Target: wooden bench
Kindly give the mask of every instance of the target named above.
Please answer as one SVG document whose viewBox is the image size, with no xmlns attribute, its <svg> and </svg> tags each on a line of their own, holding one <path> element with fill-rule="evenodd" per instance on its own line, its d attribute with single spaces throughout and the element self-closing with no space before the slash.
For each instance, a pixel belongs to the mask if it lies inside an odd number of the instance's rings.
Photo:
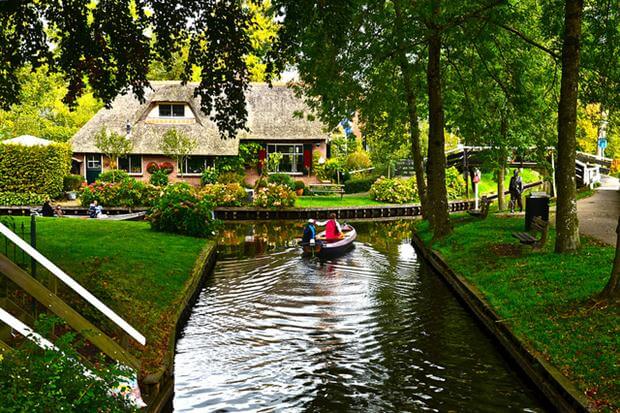
<svg viewBox="0 0 620 413">
<path fill-rule="evenodd" d="M 327 194 L 340 194 L 341 200 L 345 192 L 344 189 L 344 185 L 338 184 L 333 184 L 329 183 L 329 184 L 324 183 L 322 184 L 309 184 L 308 187 L 310 191 L 314 194 L 320 194 L 318 193 Z"/>
<path fill-rule="evenodd" d="M 487 197 L 482 197 L 481 202 L 480 208 L 478 209 L 468 210 L 467 213 L 472 216 L 477 218 L 486 219 L 488 215 L 490 207 L 490 205 L 492 201 L 488 200 Z"/>
<path fill-rule="evenodd" d="M 549 222 L 545 221 L 540 217 L 537 216 L 533 218 L 531 227 L 531 231 L 535 231 L 540 233 L 540 238 L 536 238 L 531 234 L 527 232 L 518 232 L 512 233 L 512 236 L 518 239 L 520 243 L 533 246 L 534 248 L 538 248 L 543 247 L 547 239 Z"/>
</svg>

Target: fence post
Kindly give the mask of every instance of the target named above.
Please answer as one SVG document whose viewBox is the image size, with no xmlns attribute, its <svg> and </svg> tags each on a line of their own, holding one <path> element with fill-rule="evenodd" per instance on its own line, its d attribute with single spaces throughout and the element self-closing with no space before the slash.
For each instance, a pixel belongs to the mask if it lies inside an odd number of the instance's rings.
<svg viewBox="0 0 620 413">
<path fill-rule="evenodd" d="M 31 213 L 30 232 L 30 243 L 32 247 L 36 249 L 36 216 L 34 212 Z M 32 256 L 31 258 L 31 275 L 35 278 L 36 278 L 37 272 L 37 265 L 36 261 Z"/>
</svg>

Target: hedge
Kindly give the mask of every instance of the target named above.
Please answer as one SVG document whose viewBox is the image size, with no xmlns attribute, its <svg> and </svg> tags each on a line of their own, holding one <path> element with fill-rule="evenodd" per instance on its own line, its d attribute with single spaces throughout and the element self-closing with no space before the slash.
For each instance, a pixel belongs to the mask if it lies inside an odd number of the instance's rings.
<svg viewBox="0 0 620 413">
<path fill-rule="evenodd" d="M 345 193 L 350 194 L 354 193 L 367 192 L 369 191 L 372 185 L 380 176 L 375 175 L 371 175 L 371 176 L 352 178 L 344 182 L 344 187 Z"/>
<path fill-rule="evenodd" d="M 0 205 L 7 206 L 38 206 L 42 205 L 44 201 L 49 197 L 45 194 L 25 193 L 0 192 Z"/>
<path fill-rule="evenodd" d="M 38 194 L 45 195 L 55 198 L 63 193 L 63 178 L 68 175 L 71 167 L 71 147 L 65 143 L 53 143 L 47 146 L 26 146 L 14 144 L 0 144 L 0 192 L 4 193 L 23 194 Z"/>
</svg>

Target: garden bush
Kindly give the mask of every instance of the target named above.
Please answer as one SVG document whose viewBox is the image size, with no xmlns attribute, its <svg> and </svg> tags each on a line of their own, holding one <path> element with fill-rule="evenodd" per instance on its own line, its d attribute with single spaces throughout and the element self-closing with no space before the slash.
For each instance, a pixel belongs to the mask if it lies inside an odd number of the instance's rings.
<svg viewBox="0 0 620 413">
<path fill-rule="evenodd" d="M 219 225 L 219 221 L 215 220 L 212 213 L 213 207 L 210 197 L 201 197 L 191 185 L 182 182 L 169 185 L 165 188 L 160 197 L 151 209 L 148 216 L 152 230 L 175 233 L 199 237 L 205 237 L 212 236 Z"/>
<path fill-rule="evenodd" d="M 100 174 L 96 179 L 101 182 L 106 182 L 113 183 L 120 182 L 130 177 L 127 171 L 115 169 L 111 169 Z"/>
<path fill-rule="evenodd" d="M 366 176 L 354 177 L 344 182 L 344 189 L 346 194 L 355 193 L 368 192 L 373 184 L 379 177 L 375 175 Z"/>
<path fill-rule="evenodd" d="M 80 189 L 84 181 L 84 179 L 81 175 L 77 175 L 72 174 L 65 176 L 63 179 L 63 187 L 64 191 L 68 192 L 71 191 L 76 191 Z"/>
<path fill-rule="evenodd" d="M 415 179 L 411 178 L 407 179 L 397 178 L 386 178 L 382 176 L 372 185 L 369 193 L 371 198 L 378 201 L 392 203 L 407 203 L 417 200 L 417 189 L 415 183 Z"/>
<path fill-rule="evenodd" d="M 47 146 L 26 146 L 14 144 L 0 144 L 0 192 L 5 193 L 25 194 L 23 193 L 43 194 L 55 198 L 61 195 L 63 191 L 63 178 L 69 174 L 71 166 L 71 149 L 68 144 L 60 143 L 53 143 Z"/>
<path fill-rule="evenodd" d="M 201 175 L 201 183 L 202 185 L 213 184 L 217 182 L 218 176 L 218 172 L 216 168 L 214 167 L 206 167 L 203 171 Z"/>
<path fill-rule="evenodd" d="M 347 156 L 344 166 L 346 170 L 353 171 L 362 169 L 366 169 L 371 167 L 371 161 L 368 153 L 362 150 L 357 150 Z"/>
<path fill-rule="evenodd" d="M 295 182 L 294 180 L 294 189 L 295 191 L 300 190 L 304 190 L 305 188 L 305 184 L 304 182 L 300 180 L 296 180 Z"/>
<path fill-rule="evenodd" d="M 457 169 L 455 167 L 451 167 L 446 170 L 446 186 L 448 197 L 448 199 L 457 199 L 462 197 L 465 193 L 465 186 L 466 184 L 464 179 Z"/>
<path fill-rule="evenodd" d="M 230 171 L 232 172 L 220 172 L 218 177 L 217 179 L 217 183 L 224 184 L 238 183 L 242 182 L 244 176 L 238 172 L 234 172 Z"/>
<path fill-rule="evenodd" d="M 149 179 L 150 184 L 154 185 L 155 186 L 165 186 L 168 184 L 169 180 L 168 175 L 165 170 L 161 169 L 160 169 L 151 174 L 151 175 Z"/>
<path fill-rule="evenodd" d="M 25 193 L 0 192 L 0 205 L 7 206 L 31 206 L 42 205 L 44 201 L 48 198 L 48 195 L 29 192 Z"/>
<path fill-rule="evenodd" d="M 271 174 L 268 178 L 268 182 L 271 183 L 278 185 L 284 185 L 288 187 L 289 189 L 294 190 L 295 188 L 295 184 L 293 179 L 289 175 L 280 173 L 275 173 L 277 174 Z"/>
<path fill-rule="evenodd" d="M 204 186 L 201 191 L 201 195 L 205 197 L 209 197 L 214 206 L 240 206 L 246 198 L 246 193 L 242 186 L 238 183 L 230 183 L 228 184 L 209 184 Z"/>
<path fill-rule="evenodd" d="M 82 206 L 89 206 L 92 201 L 97 200 L 99 204 L 105 207 L 120 207 L 151 206 L 158 194 L 159 190 L 155 187 L 136 180 L 132 178 L 127 178 L 120 182 L 114 183 L 97 181 L 94 183 L 84 187 L 80 198 Z"/>
<path fill-rule="evenodd" d="M 281 208 L 294 206 L 296 198 L 296 194 L 286 185 L 280 185 L 273 183 L 269 183 L 264 187 L 258 188 L 254 196 L 254 205 L 265 208 Z"/>
</svg>

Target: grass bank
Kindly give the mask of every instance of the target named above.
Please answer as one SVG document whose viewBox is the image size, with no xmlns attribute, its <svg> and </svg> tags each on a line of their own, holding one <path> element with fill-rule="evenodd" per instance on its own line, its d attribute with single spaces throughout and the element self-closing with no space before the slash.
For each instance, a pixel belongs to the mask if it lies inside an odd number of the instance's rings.
<svg viewBox="0 0 620 413">
<path fill-rule="evenodd" d="M 143 373 L 148 373 L 160 366 L 168 350 L 169 338 L 174 331 L 177 312 L 197 259 L 206 246 L 204 240 L 195 238 L 151 231 L 147 222 L 140 222 L 45 218 L 39 217 L 37 221 L 37 248 L 45 255 L 145 335 L 148 344 L 144 352 L 132 349 L 141 360 Z"/>
<path fill-rule="evenodd" d="M 295 207 L 300 208 L 319 208 L 338 207 L 361 206 L 386 205 L 395 205 L 377 201 L 370 198 L 369 193 L 358 193 L 356 194 L 344 194 L 341 200 L 340 195 L 331 196 L 327 195 L 307 196 L 298 197 L 295 204 Z"/>
<path fill-rule="evenodd" d="M 481 291 L 489 303 L 514 332 L 575 383 L 594 404 L 604 410 L 611 410 L 620 408 L 620 390 L 617 385 L 620 374 L 617 350 L 620 346 L 619 308 L 598 305 L 590 299 L 603 289 L 611 273 L 614 249 L 583 237 L 581 250 L 575 253 L 558 255 L 553 252 L 554 229 L 550 230 L 550 241 L 541 251 L 533 251 L 527 247 L 521 247 L 510 233 L 523 230 L 523 218 L 498 217 L 492 215 L 482 221 L 459 217 L 454 220 L 454 233 L 442 241 L 432 244 L 432 249 L 440 253 L 453 270 L 464 277 Z M 426 222 L 419 222 L 417 229 L 421 238 L 428 244 L 432 236 Z"/>
</svg>

